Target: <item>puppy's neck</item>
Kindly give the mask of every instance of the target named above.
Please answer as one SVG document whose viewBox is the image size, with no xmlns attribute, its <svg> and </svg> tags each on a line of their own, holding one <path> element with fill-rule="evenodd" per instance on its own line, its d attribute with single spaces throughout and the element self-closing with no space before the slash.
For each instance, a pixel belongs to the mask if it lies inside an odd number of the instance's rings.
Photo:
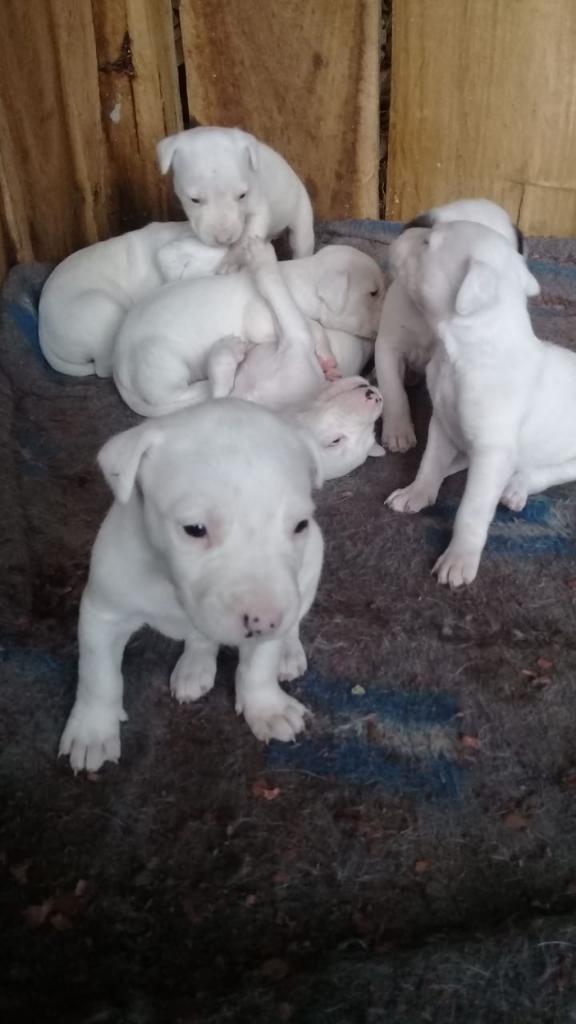
<svg viewBox="0 0 576 1024">
<path fill-rule="evenodd" d="M 483 362 L 507 362 L 519 353 L 527 353 L 540 343 L 533 332 L 529 315 L 525 302 L 507 302 L 470 317 L 453 315 L 438 321 L 435 327 L 435 332 L 449 360 L 454 363 L 458 363 L 481 360 Z"/>
</svg>

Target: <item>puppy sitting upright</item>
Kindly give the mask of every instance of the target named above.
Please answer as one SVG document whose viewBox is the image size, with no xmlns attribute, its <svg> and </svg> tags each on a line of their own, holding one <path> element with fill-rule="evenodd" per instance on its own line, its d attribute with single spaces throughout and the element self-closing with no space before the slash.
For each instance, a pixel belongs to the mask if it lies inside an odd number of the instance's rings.
<svg viewBox="0 0 576 1024">
<path fill-rule="evenodd" d="M 427 381 L 434 406 L 426 449 L 414 483 L 390 496 L 387 503 L 396 511 L 415 512 L 434 502 L 444 477 L 468 466 L 466 487 L 455 521 L 452 541 L 434 568 L 440 582 L 457 586 L 475 579 L 489 526 L 499 500 L 513 509 L 521 510 L 529 494 L 576 479 L 576 353 L 540 340 L 533 334 L 526 299 L 539 293 L 539 286 L 520 255 L 497 233 L 473 224 L 456 223 L 409 231 L 392 245 L 392 255 L 400 281 L 423 314 L 440 342 L 427 369 Z"/>
<path fill-rule="evenodd" d="M 382 443 L 392 452 L 403 452 L 417 444 L 403 379 L 407 370 L 423 372 L 432 354 L 434 339 L 420 312 L 399 280 L 394 280 L 388 289 L 382 310 L 375 350 L 375 362 L 378 384 L 384 400 Z M 404 232 L 416 227 L 432 227 L 436 224 L 465 221 L 481 224 L 498 232 L 523 253 L 523 238 L 504 210 L 496 204 L 486 199 L 470 199 L 457 201 L 431 210 L 419 216 L 405 226 Z"/>
<path fill-rule="evenodd" d="M 235 128 L 198 127 L 164 138 L 157 147 L 158 160 L 163 174 L 173 169 L 174 188 L 195 235 L 207 245 L 235 246 L 226 261 L 226 271 L 239 269 L 242 264 L 241 246 L 252 237 L 272 240 L 288 228 L 293 256 L 297 258 L 309 256 L 314 252 L 313 212 L 308 194 L 301 180 L 282 156 L 250 134 Z"/>
<path fill-rule="evenodd" d="M 239 664 L 236 676 L 236 705 L 259 740 L 292 740 L 304 725 L 305 708 L 281 689 L 277 681 L 294 679 L 306 670 L 306 658 L 299 637 L 299 623 L 313 602 L 322 566 L 323 540 L 313 516 L 312 488 L 318 474 L 315 454 L 296 431 L 272 413 L 251 403 L 227 399 L 207 403 L 160 421 L 148 422 L 115 436 L 103 447 L 98 460 L 116 499 L 101 528 L 93 550 L 89 579 L 81 600 L 79 627 L 79 679 L 76 700 L 61 740 L 60 753 L 69 755 L 72 769 L 95 771 L 107 760 L 117 760 L 120 754 L 120 722 L 127 719 L 123 709 L 122 655 L 130 636 L 146 622 L 168 637 L 185 640 L 184 650 L 171 675 L 171 691 L 179 701 L 196 701 L 214 685 L 218 647 L 223 644 L 239 647 Z"/>
</svg>

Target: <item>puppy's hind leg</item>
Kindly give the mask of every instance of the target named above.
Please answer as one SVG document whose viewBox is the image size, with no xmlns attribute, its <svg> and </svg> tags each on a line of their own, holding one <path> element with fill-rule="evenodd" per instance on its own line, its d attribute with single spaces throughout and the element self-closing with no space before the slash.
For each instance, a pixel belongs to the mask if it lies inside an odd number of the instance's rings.
<svg viewBox="0 0 576 1024">
<path fill-rule="evenodd" d="M 539 493 L 551 487 L 571 482 L 576 480 L 576 459 L 571 459 L 564 463 L 549 467 L 534 469 L 524 473 L 520 472 L 514 473 L 507 485 L 500 499 L 502 504 L 514 511 L 521 511 L 524 507 L 529 495 Z"/>
<path fill-rule="evenodd" d="M 207 371 L 212 398 L 218 398 L 227 396 L 232 393 L 238 368 L 245 358 L 250 347 L 249 343 L 236 336 L 230 336 L 221 339 L 215 343 L 210 352 L 208 359 Z"/>
<path fill-rule="evenodd" d="M 310 256 L 314 253 L 315 242 L 313 210 L 310 200 L 306 191 L 303 189 L 299 199 L 293 221 L 289 226 L 289 235 L 293 258 L 302 258 Z"/>
</svg>

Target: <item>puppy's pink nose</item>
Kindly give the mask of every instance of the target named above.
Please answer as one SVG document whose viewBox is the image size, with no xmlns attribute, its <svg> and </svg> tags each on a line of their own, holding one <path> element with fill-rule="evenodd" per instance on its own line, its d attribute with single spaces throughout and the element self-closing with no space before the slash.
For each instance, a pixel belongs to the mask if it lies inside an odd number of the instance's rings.
<svg viewBox="0 0 576 1024">
<path fill-rule="evenodd" d="M 278 630 L 283 618 L 281 611 L 276 607 L 262 604 L 262 607 L 254 607 L 242 614 L 242 621 L 246 638 L 256 637 L 269 635 Z"/>
</svg>

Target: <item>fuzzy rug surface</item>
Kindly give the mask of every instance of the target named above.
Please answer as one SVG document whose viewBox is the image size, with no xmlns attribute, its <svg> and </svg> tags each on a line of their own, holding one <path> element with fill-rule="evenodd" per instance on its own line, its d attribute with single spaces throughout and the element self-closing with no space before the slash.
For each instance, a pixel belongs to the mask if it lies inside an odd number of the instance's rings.
<svg viewBox="0 0 576 1024">
<path fill-rule="evenodd" d="M 413 478 L 421 451 L 371 460 L 353 475 L 328 484 L 318 496 L 319 517 L 328 544 L 319 596 L 303 630 L 311 670 L 290 688 L 315 712 L 308 734 L 296 745 L 259 745 L 232 709 L 233 652 L 223 652 L 218 686 L 199 704 L 184 708 L 171 703 L 167 683 L 180 646 L 147 630 L 135 636 L 126 653 L 127 712 L 121 763 L 89 778 L 75 777 L 55 753 L 75 688 L 77 608 L 93 540 L 110 498 L 94 462 L 105 438 L 137 421 L 106 380 L 67 378 L 47 368 L 37 345 L 37 301 L 48 267 L 16 267 L 5 284 L 0 339 L 0 796 L 1 1020 L 83 1024 L 221 1024 L 225 1022 L 329 1024 L 576 1022 L 576 485 L 534 497 L 521 515 L 499 510 L 475 585 L 456 594 L 437 586 L 429 570 L 448 537 L 464 478 L 460 475 L 443 487 L 438 503 L 424 514 L 404 518 L 383 508 L 385 495 Z M 530 241 L 531 263 L 544 291 L 532 313 L 539 335 L 576 348 L 576 241 Z M 384 263 L 396 225 L 348 221 L 320 228 L 319 243 L 350 242 Z M 411 392 L 419 436 L 425 438 L 428 405 L 423 385 Z"/>
</svg>

